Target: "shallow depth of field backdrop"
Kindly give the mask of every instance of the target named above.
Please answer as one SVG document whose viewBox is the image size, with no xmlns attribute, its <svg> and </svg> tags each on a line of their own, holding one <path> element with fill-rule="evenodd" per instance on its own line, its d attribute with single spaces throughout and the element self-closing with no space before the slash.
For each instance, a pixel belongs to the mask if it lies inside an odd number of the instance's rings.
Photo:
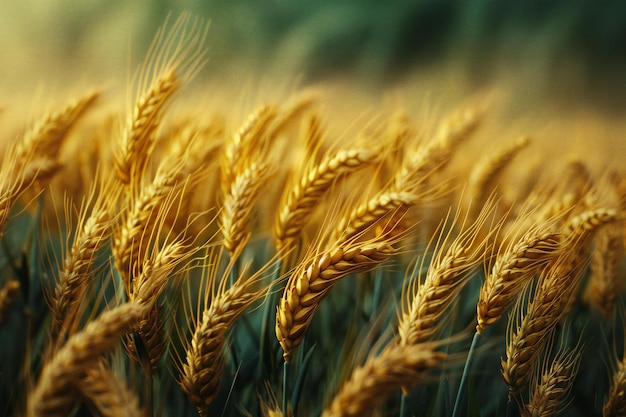
<svg viewBox="0 0 626 417">
<path fill-rule="evenodd" d="M 341 150 L 341 138 L 352 134 L 373 115 L 389 118 L 400 111 L 414 121 L 420 133 L 433 132 L 438 120 L 469 103 L 486 102 L 484 120 L 476 136 L 458 148 L 448 171 L 453 197 L 443 201 L 465 204 L 461 192 L 478 157 L 497 150 L 526 134 L 533 141 L 504 175 L 506 201 L 511 207 L 527 196 L 516 194 L 536 178 L 567 184 L 569 163 L 584 165 L 593 181 L 617 182 L 624 194 L 626 143 L 626 1 L 423 0 L 409 1 L 198 0 L 194 1 L 0 0 L 0 149 L 4 149 L 48 110 L 95 88 L 101 92 L 98 117 L 113 117 L 110 142 L 113 149 L 125 119 L 121 113 L 132 105 L 132 79 L 144 59 L 156 32 L 169 17 L 171 23 L 183 12 L 211 23 L 205 40 L 206 64 L 179 92 L 169 110 L 182 121 L 181 113 L 192 107 L 191 117 L 222 120 L 231 134 L 260 103 L 287 103 L 301 92 L 311 92 L 319 102 L 323 125 Z M 611 362 L 622 358 L 623 340 L 595 338 L 605 333 L 593 333 L 580 366 L 598 366 L 602 371 L 581 374 L 563 408 L 571 415 L 600 415 L 610 382 Z M 332 372 L 318 370 L 329 340 L 315 341 L 316 333 L 299 349 L 298 364 L 290 370 L 295 390 L 304 388 L 299 416 L 321 414 L 351 370 L 352 362 Z M 25 394 L 37 382 L 49 324 L 42 292 L 20 305 L 38 300 L 42 327 L 35 341 L 18 341 L 7 331 L 2 334 L 0 354 L 19 355 L 9 344 L 39 346 L 42 352 L 33 354 L 32 364 L 0 371 L 0 415 L 34 414 Z M 381 414 L 410 414 L 449 415 L 471 337 L 452 339 L 456 349 L 449 373 L 452 383 L 432 377 L 424 392 L 441 402 L 436 405 L 415 395 L 402 399 L 400 390 L 375 411 Z M 260 414 L 285 403 L 280 369 L 271 375 L 254 374 L 256 387 L 233 385 L 233 395 L 222 387 L 210 415 Z M 498 336 L 486 340 L 476 354 L 493 359 L 488 372 L 496 400 L 469 383 L 469 410 L 476 415 L 517 415 L 518 409 L 506 406 L 507 391 L 498 369 L 504 350 L 506 322 L 502 318 Z M 177 386 L 179 368 L 168 364 L 154 379 L 153 396 L 140 392 L 142 408 L 156 415 L 196 415 Z M 581 301 L 573 333 L 577 336 L 596 329 L 623 336 L 612 326 L 622 326 L 623 296 L 612 318 L 595 327 L 602 319 Z M 249 252 L 270 256 L 259 247 L 272 240 L 273 212 L 253 224 L 270 227 L 253 230 Z M 384 297 L 386 311 L 379 318 L 389 320 L 388 338 L 405 295 L 400 285 Z M 23 226 L 19 219 L 36 218 L 38 198 L 33 192 L 11 216 L 13 234 Z M 365 344 L 346 353 L 336 346 L 337 357 L 362 361 L 374 336 L 362 328 L 354 339 Z M 75 199 L 77 217 L 80 195 L 87 195 L 90 188 L 74 184 L 75 188 L 54 191 L 55 211 L 62 213 L 64 192 Z M 459 311 L 474 314 L 479 281 L 457 300 Z M 32 252 L 31 234 L 17 251 L 30 266 L 30 254 L 48 262 L 46 249 Z M 408 252 L 429 242 L 437 225 L 424 225 L 423 235 L 401 249 Z M 234 373 L 236 353 L 251 351 L 235 343 L 224 361 L 227 372 Z M 265 211 L 282 192 L 280 188 L 259 197 Z M 69 412 L 86 416 L 96 407 L 79 401 Z M 8 374 L 22 376 L 23 389 L 6 388 Z M 256 304 L 250 320 L 253 328 L 268 310 Z M 448 209 L 445 202 L 434 204 L 436 224 Z M 61 183 L 72 184 L 73 169 L 60 171 Z M 316 235 L 310 231 L 301 241 L 303 254 Z M 399 261 L 391 269 L 400 277 L 409 266 Z M 12 312 L 14 324 L 25 318 L 24 308 Z M 10 270 L 11 256 L 1 256 L 0 267 Z M 184 341 L 178 341 L 168 348 L 180 355 Z M 100 273 L 114 262 L 100 259 Z M 455 332 L 472 323 L 459 319 Z M 235 339 L 247 338 L 245 331 L 238 327 Z M 218 192 L 218 180 L 213 179 L 211 192 Z M 301 369 L 312 369 L 308 381 Z M 365 322 L 378 326 L 371 315 Z M 85 323 L 93 318 L 83 310 Z M 296 136 L 302 126 L 289 130 Z M 623 210 L 615 221 L 623 223 Z M 594 362 L 594 349 L 602 349 Z M 337 291 L 351 292 L 345 285 Z M 92 314 L 104 309 L 105 301 Z"/>
</svg>

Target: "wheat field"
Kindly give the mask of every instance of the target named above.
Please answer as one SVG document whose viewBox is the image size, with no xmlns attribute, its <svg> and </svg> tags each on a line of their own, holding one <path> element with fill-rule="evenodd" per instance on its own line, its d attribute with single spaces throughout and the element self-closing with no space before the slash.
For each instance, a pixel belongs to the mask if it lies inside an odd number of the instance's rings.
<svg viewBox="0 0 626 417">
<path fill-rule="evenodd" d="M 214 104 L 191 87 L 206 65 L 208 24 L 185 14 L 164 24 L 128 86 L 125 98 L 101 84 L 69 96 L 62 92 L 51 99 L 47 110 L 21 118 L 3 104 L 0 121 L 4 125 L 0 179 L 0 414 L 8 416 L 483 416 L 626 416 L 624 269 L 626 177 L 620 160 L 607 161 L 625 127 L 557 118 L 552 127 L 531 129 L 502 115 L 506 95 L 492 88 L 457 100 L 448 110 L 431 107 L 415 112 L 399 104 L 343 108 L 325 88 L 291 86 L 262 98 Z M 605 148 L 577 138 L 610 132 Z M 558 144 L 545 139 L 558 131 L 572 139 Z"/>
</svg>

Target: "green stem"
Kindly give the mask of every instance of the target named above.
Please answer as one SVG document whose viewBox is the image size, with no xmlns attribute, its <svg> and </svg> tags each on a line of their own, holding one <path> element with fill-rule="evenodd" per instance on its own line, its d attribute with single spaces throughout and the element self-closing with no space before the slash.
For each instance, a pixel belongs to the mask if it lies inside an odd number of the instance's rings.
<svg viewBox="0 0 626 417">
<path fill-rule="evenodd" d="M 288 384 L 288 378 L 289 362 L 285 361 L 283 367 L 283 396 L 282 407 L 283 415 L 289 415 L 287 410 L 288 404 L 288 394 L 287 390 Z"/>
<path fill-rule="evenodd" d="M 405 394 L 403 393 L 401 394 L 400 413 L 400 417 L 408 417 L 408 413 L 406 404 L 408 396 L 408 395 Z"/>
<path fill-rule="evenodd" d="M 468 376 L 470 370 L 473 357 L 474 350 L 478 342 L 480 334 L 476 332 L 473 337 L 463 371 L 453 410 L 452 417 L 459 417 L 461 414 L 461 409 L 464 405 L 466 398 L 466 387 Z"/>
</svg>

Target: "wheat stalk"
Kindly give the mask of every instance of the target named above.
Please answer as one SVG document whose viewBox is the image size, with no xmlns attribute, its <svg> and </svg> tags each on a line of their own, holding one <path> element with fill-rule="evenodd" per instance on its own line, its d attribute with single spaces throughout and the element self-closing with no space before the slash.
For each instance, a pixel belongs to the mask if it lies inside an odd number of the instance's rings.
<svg viewBox="0 0 626 417">
<path fill-rule="evenodd" d="M 381 354 L 370 358 L 361 366 L 354 370 L 349 380 L 344 383 L 338 393 L 322 413 L 322 417 L 330 417 L 369 416 L 373 414 L 378 404 L 404 386 L 411 387 L 423 380 L 430 371 L 441 366 L 448 357 L 445 353 L 435 351 L 429 344 L 407 345 L 400 345 L 392 344 L 383 350 Z"/>
</svg>

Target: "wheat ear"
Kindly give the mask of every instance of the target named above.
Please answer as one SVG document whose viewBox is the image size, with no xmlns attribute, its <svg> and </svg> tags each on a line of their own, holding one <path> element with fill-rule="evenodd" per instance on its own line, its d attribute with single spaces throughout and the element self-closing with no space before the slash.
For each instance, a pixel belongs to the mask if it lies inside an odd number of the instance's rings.
<svg viewBox="0 0 626 417">
<path fill-rule="evenodd" d="M 224 196 L 228 195 L 235 180 L 250 160 L 251 154 L 255 149 L 259 147 L 268 130 L 271 123 L 275 118 L 277 114 L 276 107 L 264 105 L 255 110 L 248 118 L 238 131 L 225 143 L 224 150 L 220 159 L 220 181 L 222 192 Z"/>
<path fill-rule="evenodd" d="M 292 247 L 300 235 L 302 229 L 307 222 L 323 195 L 329 188 L 343 177 L 348 175 L 373 163 L 379 159 L 378 152 L 366 149 L 341 150 L 334 155 L 327 155 L 317 164 L 309 167 L 300 180 L 295 186 L 284 194 L 274 230 L 278 250 L 286 250 Z"/>
<path fill-rule="evenodd" d="M 144 415 L 139 405 L 139 400 L 136 394 L 102 361 L 98 361 L 98 363 L 86 371 L 84 376 L 78 387 L 82 396 L 89 400 L 102 417 L 135 417 Z"/>
<path fill-rule="evenodd" d="M 85 328 L 71 336 L 65 344 L 50 361 L 45 364 L 33 393 L 29 397 L 27 407 L 27 416 L 31 417 L 40 416 L 50 417 L 67 415 L 68 409 L 77 397 L 77 387 L 83 376 L 96 362 L 99 357 L 118 343 L 121 336 L 130 330 L 132 324 L 139 319 L 149 311 L 150 305 L 140 302 L 130 302 L 118 306 L 102 313 L 95 319 L 87 324 Z"/>
<path fill-rule="evenodd" d="M 529 145 L 530 141 L 529 137 L 523 137 L 512 144 L 491 154 L 489 154 L 479 160 L 470 173 L 469 182 L 470 195 L 474 201 L 486 201 L 495 188 L 502 173 L 511 162 L 519 153 L 522 150 Z"/>
<path fill-rule="evenodd" d="M 370 271 L 396 252 L 389 237 L 384 235 L 367 241 L 359 241 L 353 240 L 343 243 L 338 243 L 331 248 L 320 253 L 310 253 L 302 263 L 298 265 L 289 279 L 277 309 L 275 330 L 277 338 L 283 350 L 283 357 L 285 362 L 289 362 L 293 350 L 299 345 L 314 314 L 320 302 L 331 289 L 337 281 L 353 273 Z"/>
<path fill-rule="evenodd" d="M 137 89 L 136 98 L 120 137 L 114 160 L 117 176 L 120 182 L 126 185 L 138 180 L 143 174 L 146 164 L 153 150 L 156 138 L 156 132 L 167 104 L 184 82 L 192 78 L 202 65 L 205 53 L 203 46 L 209 25 L 202 25 L 198 20 L 192 21 L 184 13 L 169 29 L 168 22 L 159 30 L 151 46 L 145 61 L 140 69 L 136 87 Z"/>
<path fill-rule="evenodd" d="M 18 280 L 8 280 L 5 284 L 0 290 L 0 325 L 4 324 L 8 316 L 9 309 L 15 300 L 19 292 L 20 285 Z"/>
<path fill-rule="evenodd" d="M 75 322 L 78 306 L 93 274 L 91 269 L 98 251 L 102 246 L 107 237 L 111 223 L 108 209 L 104 207 L 96 207 L 89 217 L 79 222 L 79 231 L 74 238 L 72 245 L 64 258 L 60 272 L 58 281 L 50 304 L 51 312 L 53 316 L 53 334 L 57 333 L 61 328 L 70 331 Z"/>
<path fill-rule="evenodd" d="M 498 320 L 513 303 L 517 295 L 532 277 L 563 251 L 563 246 L 561 242 L 562 238 L 560 234 L 550 232 L 547 223 L 546 226 L 536 226 L 526 231 L 520 239 L 511 241 L 503 251 L 497 254 L 495 262 L 480 291 L 480 296 L 477 306 L 477 322 L 476 331 L 480 333 Z"/>
<path fill-rule="evenodd" d="M 396 175 L 392 187 L 393 191 L 408 191 L 418 194 L 424 194 L 426 181 L 430 175 L 443 168 L 450 160 L 455 149 L 464 141 L 470 137 L 478 127 L 482 119 L 482 110 L 468 108 L 456 112 L 441 121 L 432 139 L 424 145 L 419 147 L 416 152 L 409 155 L 406 161 Z"/>
<path fill-rule="evenodd" d="M 249 277 L 240 276 L 230 288 L 226 289 L 227 277 L 233 267 L 235 259 L 231 258 L 231 263 L 217 285 L 217 289 L 212 295 L 210 299 L 205 299 L 205 305 L 200 320 L 196 323 L 191 340 L 186 349 L 186 358 L 182 366 L 179 384 L 182 390 L 197 408 L 200 415 L 207 415 L 208 408 L 218 391 L 223 365 L 222 353 L 227 341 L 226 335 L 231 326 L 245 311 L 250 306 L 265 295 L 268 289 L 259 285 L 264 269 Z M 215 286 L 215 277 L 209 279 L 209 286 Z"/>
<path fill-rule="evenodd" d="M 53 160 L 57 159 L 63 142 L 71 128 L 76 122 L 95 102 L 99 95 L 99 92 L 92 92 L 82 98 L 67 104 L 62 110 L 48 114 L 45 118 L 38 122 L 28 131 L 24 135 L 17 144 L 16 149 L 16 157 L 19 161 L 28 160 L 30 155 L 35 159 L 41 158 Z"/>
<path fill-rule="evenodd" d="M 522 417 L 543 417 L 556 416 L 562 410 L 565 400 L 571 389 L 579 367 L 581 357 L 581 353 L 578 349 L 560 351 L 547 367 L 542 372 L 531 385 L 529 397 L 529 401 L 524 407 L 521 413 Z"/>
<path fill-rule="evenodd" d="M 612 317 L 617 298 L 621 291 L 622 287 L 621 278 L 619 275 L 621 261 L 624 253 L 623 240 L 623 227 L 614 227 L 606 226 L 598 230 L 594 239 L 594 246 L 591 261 L 591 275 L 588 287 L 588 292 L 591 303 L 602 315 L 606 320 Z"/>
<path fill-rule="evenodd" d="M 626 415 L 626 357 L 617 363 L 617 367 L 613 375 L 612 381 L 608 396 L 604 401 L 603 410 L 603 417 L 617 417 Z"/>
<path fill-rule="evenodd" d="M 361 234 L 388 216 L 393 215 L 403 216 L 409 208 L 419 201 L 419 197 L 412 193 L 382 190 L 367 201 L 357 206 L 350 212 L 339 220 L 332 233 L 331 241 L 347 241 Z"/>
<path fill-rule="evenodd" d="M 378 404 L 404 386 L 413 387 L 427 376 L 428 372 L 441 366 L 448 356 L 444 353 L 435 351 L 426 344 L 410 345 L 400 345 L 392 344 L 383 350 L 381 354 L 367 360 L 365 364 L 355 369 L 349 380 L 345 382 L 330 404 L 322 413 L 322 417 L 354 417 L 369 416 L 373 414 Z"/>
<path fill-rule="evenodd" d="M 240 253 L 247 242 L 251 234 L 251 224 L 252 212 L 254 208 L 257 195 L 264 180 L 268 176 L 269 165 L 264 162 L 252 162 L 239 173 L 235 177 L 225 198 L 222 210 L 220 214 L 220 229 L 222 232 L 224 246 L 232 258 L 236 253 Z"/>
<path fill-rule="evenodd" d="M 163 221 L 158 217 L 163 215 L 162 211 L 167 211 L 168 205 L 177 196 L 178 186 L 185 184 L 188 172 L 182 170 L 182 165 L 162 165 L 156 174 L 152 182 L 145 186 L 141 187 L 137 196 L 132 198 L 127 212 L 123 214 L 123 223 L 115 233 L 112 251 L 114 256 L 116 268 L 125 281 L 129 281 L 132 274 L 138 273 L 137 269 L 148 246 L 146 231 L 152 229 L 157 221 Z"/>
<path fill-rule="evenodd" d="M 173 69 L 162 74 L 155 80 L 153 85 L 137 101 L 123 131 L 115 157 L 115 166 L 118 179 L 124 184 L 129 185 L 134 178 L 139 178 L 143 173 L 146 164 L 152 152 L 156 138 L 155 134 L 161 118 L 163 109 L 166 103 L 180 86 L 180 82 Z"/>
<path fill-rule="evenodd" d="M 413 288 L 409 289 L 407 308 L 402 311 L 398 325 L 399 343 L 403 345 L 412 345 L 427 341 L 437 331 L 437 323 L 452 301 L 472 276 L 469 272 L 483 259 L 485 253 L 489 251 L 489 234 L 482 238 L 478 237 L 492 210 L 492 206 L 488 203 L 484 206 L 479 218 L 468 227 L 461 225 L 461 231 L 446 249 L 445 245 L 446 241 L 451 238 L 452 229 L 445 237 L 443 243 L 439 244 L 428 268 L 424 282 L 420 284 L 419 277 L 415 278 Z M 453 229 L 457 219 L 455 218 L 451 227 Z"/>
<path fill-rule="evenodd" d="M 515 329 L 512 324 L 515 320 L 513 314 L 509 324 L 509 333 L 507 337 L 506 359 L 502 361 L 502 374 L 511 394 L 519 394 L 531 379 L 536 359 L 542 352 L 554 328 L 566 313 L 572 297 L 576 294 L 582 273 L 582 263 L 575 248 L 568 247 L 564 253 L 550 263 L 540 277 L 534 296 L 521 320 Z M 522 308 L 522 302 L 518 302 L 518 309 Z"/>
</svg>

